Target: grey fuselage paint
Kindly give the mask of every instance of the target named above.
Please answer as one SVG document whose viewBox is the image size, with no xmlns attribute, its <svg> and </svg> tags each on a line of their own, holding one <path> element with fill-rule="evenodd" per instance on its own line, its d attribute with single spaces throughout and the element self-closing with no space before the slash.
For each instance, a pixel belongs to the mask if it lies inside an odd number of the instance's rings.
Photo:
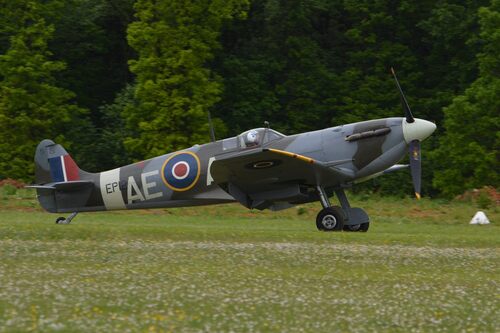
<svg viewBox="0 0 500 333">
<path fill-rule="evenodd" d="M 232 202 L 236 200 L 212 180 L 209 168 L 210 162 L 227 154 L 253 149 L 240 147 L 240 136 L 200 145 L 195 145 L 187 149 L 163 155 L 147 160 L 99 173 L 89 173 L 79 170 L 80 180 L 92 180 L 93 186 L 91 190 L 62 193 L 56 194 L 66 205 L 54 204 L 41 205 L 50 212 L 78 212 L 123 209 L 161 208 L 216 204 Z M 355 180 L 380 172 L 394 165 L 406 155 L 407 147 L 402 130 L 402 118 L 396 117 L 343 125 L 284 137 L 255 148 L 274 148 L 302 155 L 326 163 L 333 161 L 345 161 L 335 167 L 350 171 L 353 176 L 337 186 L 349 185 Z M 384 135 L 368 137 L 349 142 L 346 137 L 358 133 L 376 130 L 390 128 Z M 83 206 L 70 205 L 64 196 L 73 196 L 73 202 L 86 202 Z M 39 198 L 48 191 L 39 190 Z M 47 177 L 46 171 L 40 170 L 39 173 Z M 235 148 L 231 140 L 238 143 Z"/>
</svg>

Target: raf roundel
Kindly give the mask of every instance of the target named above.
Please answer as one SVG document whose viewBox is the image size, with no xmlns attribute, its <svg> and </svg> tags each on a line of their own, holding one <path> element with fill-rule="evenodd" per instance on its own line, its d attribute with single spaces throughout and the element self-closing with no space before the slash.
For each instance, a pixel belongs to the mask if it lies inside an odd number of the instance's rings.
<svg viewBox="0 0 500 333">
<path fill-rule="evenodd" d="M 192 188 L 196 183 L 200 175 L 200 162 L 198 157 L 193 152 L 181 152 L 170 157 L 163 163 L 161 176 L 166 186 L 175 191 L 186 191 Z"/>
<path fill-rule="evenodd" d="M 186 178 L 189 174 L 190 168 L 188 163 L 184 161 L 179 161 L 173 166 L 172 170 L 172 174 L 174 178 L 178 180 L 182 180 Z"/>
</svg>

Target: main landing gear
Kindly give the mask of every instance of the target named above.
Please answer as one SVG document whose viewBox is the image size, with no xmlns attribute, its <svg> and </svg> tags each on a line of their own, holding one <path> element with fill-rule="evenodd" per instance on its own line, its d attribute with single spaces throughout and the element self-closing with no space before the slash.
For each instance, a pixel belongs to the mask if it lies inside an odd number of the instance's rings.
<svg viewBox="0 0 500 333">
<path fill-rule="evenodd" d="M 335 206 L 331 206 L 328 196 L 323 187 L 317 186 L 318 193 L 323 209 L 318 214 L 316 218 L 316 225 L 319 231 L 342 231 L 342 230 L 350 232 L 366 232 L 369 227 L 369 216 L 360 208 L 351 208 L 343 189 L 337 189 L 335 192 L 339 200 L 342 207 Z"/>
<path fill-rule="evenodd" d="M 70 223 L 75 216 L 79 213 L 77 212 L 72 212 L 67 218 L 63 217 L 58 217 L 55 222 L 57 224 L 70 224 Z"/>
</svg>

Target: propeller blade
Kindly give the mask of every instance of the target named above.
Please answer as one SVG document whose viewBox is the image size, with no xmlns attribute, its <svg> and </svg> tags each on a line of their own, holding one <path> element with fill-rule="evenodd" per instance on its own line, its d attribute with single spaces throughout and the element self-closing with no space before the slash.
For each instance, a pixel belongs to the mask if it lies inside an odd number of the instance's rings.
<svg viewBox="0 0 500 333">
<path fill-rule="evenodd" d="M 415 121 L 408 103 L 401 87 L 398 80 L 395 72 L 393 68 L 391 66 L 391 72 L 395 80 L 398 89 L 400 93 L 402 105 L 405 113 L 406 120 L 408 123 L 412 123 Z"/>
<path fill-rule="evenodd" d="M 421 190 L 421 148 L 419 140 L 414 140 L 409 144 L 410 166 L 411 173 L 415 194 L 416 198 L 420 200 L 421 194 L 420 196 Z"/>
</svg>

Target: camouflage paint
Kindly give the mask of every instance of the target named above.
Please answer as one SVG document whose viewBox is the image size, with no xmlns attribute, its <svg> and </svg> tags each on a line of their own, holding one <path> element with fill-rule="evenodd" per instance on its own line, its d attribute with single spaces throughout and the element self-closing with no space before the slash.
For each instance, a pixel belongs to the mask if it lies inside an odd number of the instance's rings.
<svg viewBox="0 0 500 333">
<path fill-rule="evenodd" d="M 112 170 L 99 173 L 88 173 L 78 168 L 78 178 L 84 183 L 66 183 L 63 190 L 54 188 L 58 186 L 52 178 L 48 158 L 68 155 L 64 148 L 50 140 L 44 140 L 38 145 L 35 156 L 37 189 L 40 202 L 45 209 L 52 212 L 96 211 L 101 210 L 154 208 L 214 204 L 236 201 L 235 192 L 229 191 L 230 179 L 238 179 L 238 175 L 227 169 L 226 183 L 218 183 L 213 174 L 212 162 L 234 157 L 236 162 L 258 150 L 270 148 L 303 156 L 335 169 L 336 173 L 325 173 L 313 180 L 297 176 L 296 180 L 285 183 L 279 183 L 279 173 L 287 172 L 287 164 L 281 164 L 280 158 L 248 160 L 245 165 L 256 170 L 251 191 L 242 189 L 243 195 L 248 195 L 253 207 L 276 209 L 292 204 L 317 200 L 316 185 L 325 186 L 329 194 L 336 188 L 349 186 L 357 179 L 384 171 L 396 163 L 407 154 L 407 146 L 402 129 L 403 118 L 387 118 L 350 124 L 289 136 L 280 137 L 275 135 L 276 140 L 265 142 L 250 148 L 242 147 L 240 137 L 230 138 L 189 148 L 181 151 L 167 154 Z M 182 180 L 184 173 L 189 167 L 185 165 L 179 166 L 178 173 L 180 187 L 177 188 L 168 182 L 176 182 L 172 177 L 174 164 L 168 163 L 176 156 L 194 156 L 199 163 L 196 177 L 186 182 Z M 345 139 L 350 135 L 367 132 L 390 127 L 390 132 L 383 135 L 364 138 L 352 142 Z M 309 172 L 307 164 L 296 163 L 288 172 L 300 174 Z M 270 133 L 262 129 L 256 129 L 262 137 L 270 137 Z M 170 176 L 170 181 L 166 179 L 166 174 Z M 77 206 L 71 202 L 82 203 Z M 277 173 L 275 177 L 268 176 Z"/>
</svg>

